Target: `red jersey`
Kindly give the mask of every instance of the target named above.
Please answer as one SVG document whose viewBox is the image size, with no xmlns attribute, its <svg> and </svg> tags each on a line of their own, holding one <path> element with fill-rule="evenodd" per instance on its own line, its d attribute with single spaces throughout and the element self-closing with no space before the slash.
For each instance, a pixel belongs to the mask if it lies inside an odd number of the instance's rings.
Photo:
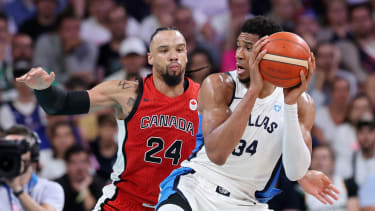
<svg viewBox="0 0 375 211">
<path fill-rule="evenodd" d="M 197 98 L 200 85 L 185 77 L 185 82 L 188 86 L 182 95 L 172 98 L 163 94 L 156 89 L 153 83 L 153 75 L 139 80 L 139 89 L 137 98 L 133 109 L 125 120 L 118 120 L 119 132 L 119 149 L 111 178 L 114 182 L 103 189 L 103 197 L 98 201 L 107 205 L 104 207 L 112 207 L 120 209 L 126 206 L 123 202 L 130 199 L 135 202 L 141 204 L 145 207 L 150 207 L 157 204 L 159 192 L 159 185 L 173 170 L 179 167 L 181 162 L 189 157 L 195 146 L 195 136 L 198 130 L 199 119 L 198 114 Z"/>
</svg>

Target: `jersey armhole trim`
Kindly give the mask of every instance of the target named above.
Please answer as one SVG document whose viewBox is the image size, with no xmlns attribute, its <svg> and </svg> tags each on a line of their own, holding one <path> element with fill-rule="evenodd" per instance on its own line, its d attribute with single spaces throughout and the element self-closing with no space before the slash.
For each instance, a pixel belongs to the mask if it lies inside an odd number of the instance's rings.
<svg viewBox="0 0 375 211">
<path fill-rule="evenodd" d="M 225 74 L 229 75 L 232 80 L 234 87 L 232 97 L 228 105 L 228 107 L 231 106 L 232 103 L 235 97 L 236 89 L 236 84 L 233 77 L 230 73 L 231 72 L 225 72 Z"/>
<path fill-rule="evenodd" d="M 131 111 L 127 117 L 125 119 L 125 123 L 129 122 L 134 114 L 135 114 L 137 110 L 143 95 L 143 78 L 138 78 L 139 85 L 138 86 L 138 94 L 134 105 Z"/>
</svg>

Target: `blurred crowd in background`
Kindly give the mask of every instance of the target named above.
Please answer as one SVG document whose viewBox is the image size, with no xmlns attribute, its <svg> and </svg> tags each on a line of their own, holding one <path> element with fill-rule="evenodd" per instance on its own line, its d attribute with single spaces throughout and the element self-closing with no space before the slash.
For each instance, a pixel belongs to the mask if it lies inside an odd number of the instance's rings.
<svg viewBox="0 0 375 211">
<path fill-rule="evenodd" d="M 32 90 L 14 80 L 36 65 L 56 73 L 55 85 L 70 90 L 81 90 L 88 89 L 105 80 L 132 80 L 151 73 L 151 68 L 147 63 L 148 46 L 151 34 L 159 27 L 175 26 L 186 38 L 189 61 L 186 71 L 187 76 L 200 83 L 211 73 L 231 71 L 235 69 L 236 40 L 240 26 L 246 19 L 259 15 L 265 15 L 280 23 L 286 31 L 297 33 L 307 41 L 316 58 L 316 71 L 310 83 L 309 93 L 315 101 L 316 115 L 313 137 L 312 169 L 319 170 L 328 175 L 341 192 L 339 200 L 331 207 L 325 207 L 312 197 L 304 194 L 297 184 L 289 182 L 285 177 L 280 177 L 279 186 L 285 192 L 273 200 L 271 207 L 277 210 L 357 210 L 361 207 L 375 207 L 375 125 L 374 121 L 375 99 L 375 0 L 370 0 L 143 0 L 0 0 L 0 128 L 6 129 L 17 123 L 26 125 L 38 133 L 42 140 L 42 149 L 38 172 L 41 177 L 59 181 L 70 198 L 76 191 L 76 183 L 88 186 L 96 199 L 100 196 L 102 186 L 108 182 L 117 151 L 117 126 L 112 110 L 108 109 L 87 115 L 65 116 L 47 116 L 37 103 Z M 66 156 L 66 151 L 80 151 L 80 146 L 88 156 Z M 201 71 L 188 73 L 202 67 L 208 67 Z M 68 198 L 65 203 L 79 203 Z M 65 210 L 70 210 L 68 204 Z"/>
</svg>

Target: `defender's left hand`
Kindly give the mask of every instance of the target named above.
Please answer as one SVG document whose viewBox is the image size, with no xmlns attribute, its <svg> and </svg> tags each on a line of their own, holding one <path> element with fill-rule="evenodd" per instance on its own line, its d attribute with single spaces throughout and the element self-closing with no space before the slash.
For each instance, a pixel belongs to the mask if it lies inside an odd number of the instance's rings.
<svg viewBox="0 0 375 211">
<path fill-rule="evenodd" d="M 312 195 L 324 204 L 333 204 L 333 201 L 330 199 L 338 200 L 338 198 L 337 194 L 339 194 L 339 190 L 334 186 L 329 178 L 323 173 L 319 171 L 313 170 L 309 170 L 303 178 L 297 181 L 305 192 Z"/>
<path fill-rule="evenodd" d="M 307 90 L 308 86 L 308 85 L 315 70 L 316 66 L 315 62 L 315 58 L 312 52 L 310 52 L 310 55 L 308 61 L 308 73 L 307 78 L 301 69 L 300 76 L 301 80 L 300 84 L 294 87 L 288 88 L 284 88 L 284 102 L 289 105 L 296 104 L 298 99 L 301 95 L 301 94 Z"/>
</svg>

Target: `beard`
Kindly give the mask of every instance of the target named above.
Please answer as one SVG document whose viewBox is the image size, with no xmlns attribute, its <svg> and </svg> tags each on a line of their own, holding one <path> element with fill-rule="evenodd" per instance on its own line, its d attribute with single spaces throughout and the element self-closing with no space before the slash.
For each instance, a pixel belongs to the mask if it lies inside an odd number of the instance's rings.
<svg viewBox="0 0 375 211">
<path fill-rule="evenodd" d="M 165 69 L 165 71 L 161 70 L 165 68 L 158 68 L 158 71 L 163 80 L 169 87 L 173 87 L 178 85 L 182 80 L 183 78 L 184 70 L 180 65 L 181 70 L 178 74 L 174 75 L 169 74 L 168 69 L 169 64 Z"/>
</svg>

